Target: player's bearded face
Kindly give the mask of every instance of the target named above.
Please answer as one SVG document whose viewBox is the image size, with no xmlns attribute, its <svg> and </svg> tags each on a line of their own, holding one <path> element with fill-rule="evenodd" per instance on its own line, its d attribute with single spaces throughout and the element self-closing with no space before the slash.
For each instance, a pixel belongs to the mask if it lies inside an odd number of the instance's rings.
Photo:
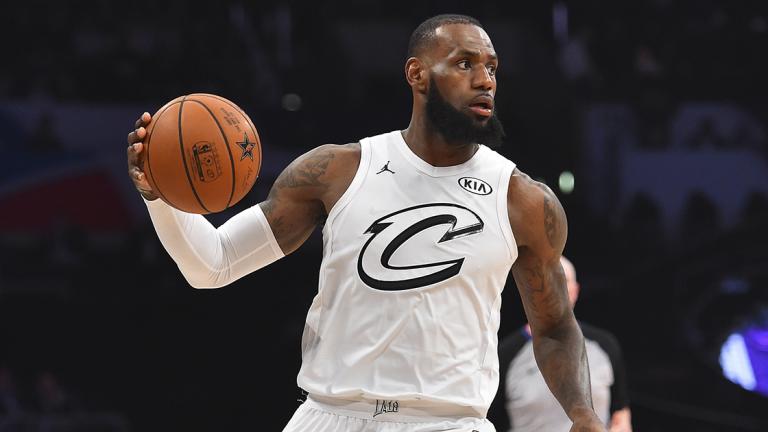
<svg viewBox="0 0 768 432">
<path fill-rule="evenodd" d="M 492 148 L 499 147 L 505 136 L 504 128 L 497 116 L 495 108 L 492 116 L 483 122 L 474 118 L 471 114 L 463 112 L 455 108 L 447 101 L 443 97 L 434 80 L 432 80 L 428 90 L 426 106 L 426 112 L 427 118 L 432 127 L 438 132 L 449 142 L 463 145 L 473 143 L 481 143 Z"/>
</svg>

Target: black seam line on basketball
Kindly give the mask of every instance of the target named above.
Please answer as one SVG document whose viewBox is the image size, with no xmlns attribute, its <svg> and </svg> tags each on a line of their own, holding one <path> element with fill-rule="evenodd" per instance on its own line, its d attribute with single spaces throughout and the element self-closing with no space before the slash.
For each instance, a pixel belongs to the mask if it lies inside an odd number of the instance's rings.
<svg viewBox="0 0 768 432">
<path fill-rule="evenodd" d="M 226 104 L 240 112 L 247 121 L 247 123 L 253 133 L 254 137 L 259 143 L 258 149 L 259 153 L 259 166 L 257 169 L 257 173 L 260 172 L 263 161 L 262 155 L 261 142 L 257 131 L 250 118 L 241 108 L 230 101 L 217 95 L 205 93 L 195 93 L 188 96 L 194 96 L 196 95 L 210 97 L 220 101 Z M 258 179 L 258 173 L 256 177 Z"/>
<path fill-rule="evenodd" d="M 199 104 L 208 111 L 214 121 L 219 129 L 222 137 L 224 139 L 226 150 L 227 148 L 231 164 L 232 182 L 231 193 L 225 208 L 229 208 L 233 198 L 236 184 L 236 180 L 234 160 L 227 137 L 223 130 L 222 126 L 214 114 L 203 102 L 193 99 L 189 99 L 188 102 L 195 102 Z"/>
<path fill-rule="evenodd" d="M 186 157 L 184 149 L 183 141 L 182 124 L 182 114 L 184 101 L 186 100 L 187 96 L 184 96 L 181 102 L 179 109 L 178 125 L 180 150 L 184 167 L 185 174 L 187 178 L 194 195 L 200 205 L 207 213 L 211 213 L 211 211 L 205 207 L 196 190 L 191 178 L 187 164 Z"/>
<path fill-rule="evenodd" d="M 161 192 L 159 184 L 156 182 L 151 170 L 151 165 L 149 159 L 150 143 L 152 135 L 154 132 L 155 127 L 153 127 L 152 130 L 147 137 L 145 150 L 146 152 L 146 163 L 150 168 L 149 176 L 152 177 L 157 192 L 163 201 L 170 203 L 166 196 Z M 160 117 L 171 107 L 176 104 L 178 104 L 182 101 L 174 102 L 166 107 L 153 118 L 154 121 L 159 121 Z"/>
<path fill-rule="evenodd" d="M 225 103 L 240 112 L 247 121 L 247 123 L 253 133 L 255 139 L 257 139 L 259 143 L 258 149 L 259 151 L 259 166 L 256 172 L 260 172 L 263 160 L 262 155 L 261 142 L 258 134 L 255 127 L 247 114 L 240 107 L 236 105 L 232 102 L 228 100 L 213 94 L 200 93 L 189 95 L 189 96 L 193 96 L 198 95 L 211 97 Z"/>
</svg>

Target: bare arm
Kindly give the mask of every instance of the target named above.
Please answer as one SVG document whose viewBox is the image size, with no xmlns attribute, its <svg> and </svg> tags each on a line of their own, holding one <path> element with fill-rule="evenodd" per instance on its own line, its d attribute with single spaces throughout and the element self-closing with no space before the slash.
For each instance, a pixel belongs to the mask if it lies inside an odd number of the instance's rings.
<svg viewBox="0 0 768 432">
<path fill-rule="evenodd" d="M 266 201 L 239 213 L 216 229 L 202 216 L 182 212 L 158 201 L 142 170 L 143 148 L 142 141 L 146 135 L 145 127 L 152 119 L 146 112 L 136 123 L 136 129 L 128 135 L 128 173 L 137 189 L 148 202 L 148 209 L 159 238 L 189 283 L 195 288 L 215 288 L 226 285 L 294 251 L 304 242 L 349 185 L 359 163 L 360 149 L 358 144 L 321 146 L 299 157 L 284 170 L 274 184 Z"/>
<path fill-rule="evenodd" d="M 267 218 L 277 241 L 283 251 L 288 254 L 294 251 L 307 239 L 318 223 L 324 221 L 329 211 L 351 183 L 359 163 L 360 155 L 359 143 L 344 145 L 324 145 L 314 149 L 296 159 L 277 178 L 266 200 L 259 204 Z"/>
<path fill-rule="evenodd" d="M 512 270 L 531 329 L 534 353 L 537 363 L 548 386 L 574 424 L 573 431 L 605 431 L 593 410 L 589 372 L 583 335 L 576 321 L 569 303 L 564 274 L 559 261 L 567 236 L 567 223 L 564 211 L 556 197 L 545 185 L 534 181 L 520 171 L 515 171 L 511 177 L 508 199 L 510 222 L 518 244 L 519 255 Z"/>
</svg>

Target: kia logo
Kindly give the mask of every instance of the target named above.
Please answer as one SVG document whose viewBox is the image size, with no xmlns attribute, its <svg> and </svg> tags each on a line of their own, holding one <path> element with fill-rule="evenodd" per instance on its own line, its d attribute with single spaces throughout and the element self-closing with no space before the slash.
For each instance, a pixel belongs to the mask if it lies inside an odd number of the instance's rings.
<svg viewBox="0 0 768 432">
<path fill-rule="evenodd" d="M 459 185 L 464 189 L 472 193 L 480 195 L 487 195 L 491 193 L 492 189 L 490 185 L 486 182 L 482 180 L 476 178 L 470 177 L 463 177 L 458 180 Z"/>
</svg>

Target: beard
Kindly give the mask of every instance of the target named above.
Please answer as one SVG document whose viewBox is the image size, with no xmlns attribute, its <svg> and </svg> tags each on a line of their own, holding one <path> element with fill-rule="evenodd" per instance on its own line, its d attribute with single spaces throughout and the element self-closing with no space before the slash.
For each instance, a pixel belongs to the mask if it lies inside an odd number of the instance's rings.
<svg viewBox="0 0 768 432">
<path fill-rule="evenodd" d="M 504 128 L 497 116 L 495 107 L 490 118 L 483 124 L 449 104 L 445 99 L 444 99 L 433 80 L 427 91 L 426 116 L 430 127 L 441 135 L 448 142 L 458 146 L 476 143 L 481 143 L 491 148 L 496 148 L 500 147 L 505 137 Z"/>
</svg>

